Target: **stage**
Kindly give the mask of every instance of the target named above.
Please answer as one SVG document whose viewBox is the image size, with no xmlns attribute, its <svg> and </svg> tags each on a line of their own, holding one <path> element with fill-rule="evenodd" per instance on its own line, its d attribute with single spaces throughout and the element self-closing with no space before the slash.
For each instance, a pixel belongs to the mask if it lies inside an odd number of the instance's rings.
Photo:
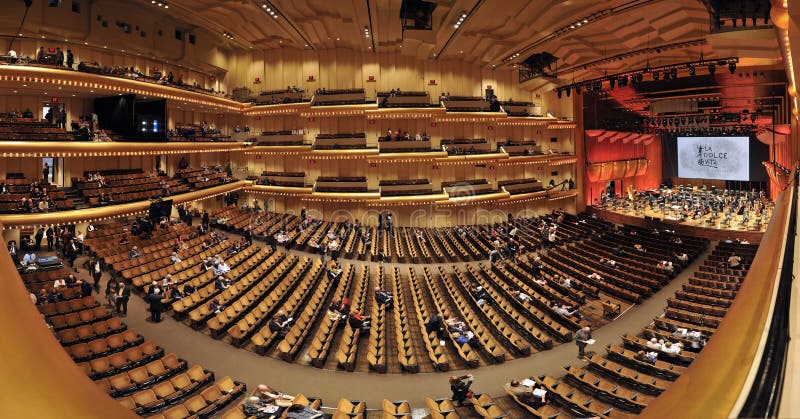
<svg viewBox="0 0 800 419">
<path fill-rule="evenodd" d="M 632 211 L 620 208 L 613 209 L 595 205 L 587 207 L 587 212 L 598 216 L 613 223 L 630 225 L 647 228 L 657 228 L 662 229 L 667 228 L 679 234 L 706 238 L 717 241 L 732 240 L 746 240 L 753 244 L 759 243 L 771 216 L 771 208 L 769 212 L 767 222 L 758 227 L 751 225 L 743 226 L 736 222 L 732 222 L 729 226 L 721 225 L 719 220 L 713 223 L 708 223 L 708 215 L 695 220 L 687 219 L 681 222 L 668 214 L 664 214 L 660 211 L 654 211 L 649 209 Z"/>
</svg>

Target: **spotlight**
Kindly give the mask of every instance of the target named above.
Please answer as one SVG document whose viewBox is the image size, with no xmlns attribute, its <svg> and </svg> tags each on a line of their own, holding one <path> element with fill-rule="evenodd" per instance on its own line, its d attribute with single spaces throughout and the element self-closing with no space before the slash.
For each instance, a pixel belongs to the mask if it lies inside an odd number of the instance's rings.
<svg viewBox="0 0 800 419">
<path fill-rule="evenodd" d="M 670 74 L 671 78 L 676 79 L 677 79 L 677 68 L 673 67 L 674 68 L 670 69 Z"/>
<path fill-rule="evenodd" d="M 711 63 L 713 64 L 709 64 L 708 69 L 709 73 L 713 76 L 715 74 L 716 68 L 715 64 Z"/>
<path fill-rule="evenodd" d="M 626 86 L 628 82 L 628 76 L 623 76 L 619 78 L 619 82 L 618 84 L 621 88 Z"/>
<path fill-rule="evenodd" d="M 562 90 L 560 89 L 556 89 L 557 95 L 557 96 L 560 100 L 562 97 Z"/>
<path fill-rule="evenodd" d="M 594 90 L 597 91 L 603 90 L 602 89 L 602 83 L 601 81 L 597 81 L 596 83 L 595 81 Z"/>
<path fill-rule="evenodd" d="M 663 77 L 664 80 L 669 80 L 671 74 L 669 70 L 664 70 Z"/>
<path fill-rule="evenodd" d="M 654 81 L 658 81 L 660 76 L 658 71 L 654 71 L 653 73 L 652 71 L 652 77 Z"/>
<path fill-rule="evenodd" d="M 616 78 L 612 77 L 609 80 L 609 84 L 611 89 L 613 90 L 615 86 L 616 82 Z"/>
<path fill-rule="evenodd" d="M 564 90 L 566 91 L 566 96 L 569 97 L 570 97 L 571 90 L 570 87 L 568 87 Z"/>
<path fill-rule="evenodd" d="M 696 68 L 693 66 L 689 66 L 689 72 L 690 76 L 695 76 L 696 74 Z"/>
<path fill-rule="evenodd" d="M 576 85 L 575 88 L 575 92 L 578 96 L 581 92 L 581 87 L 580 85 Z"/>
<path fill-rule="evenodd" d="M 730 74 L 734 74 L 736 69 L 736 63 L 734 62 L 729 62 L 728 65 L 728 67 Z"/>
</svg>

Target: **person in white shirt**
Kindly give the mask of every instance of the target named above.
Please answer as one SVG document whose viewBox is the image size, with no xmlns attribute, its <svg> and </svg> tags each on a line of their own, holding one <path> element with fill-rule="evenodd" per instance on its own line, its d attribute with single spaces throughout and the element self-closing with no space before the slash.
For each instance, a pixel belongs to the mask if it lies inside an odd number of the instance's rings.
<svg viewBox="0 0 800 419">
<path fill-rule="evenodd" d="M 565 276 L 564 280 L 561 285 L 566 288 L 571 288 L 571 282 L 570 278 L 566 277 Z"/>
<path fill-rule="evenodd" d="M 57 290 L 62 287 L 66 287 L 66 282 L 63 278 L 61 279 L 57 279 L 54 281 L 53 288 Z"/>
<path fill-rule="evenodd" d="M 685 253 L 681 253 L 676 256 L 676 259 L 682 262 L 684 262 L 688 261 L 688 255 Z"/>
<path fill-rule="evenodd" d="M 512 295 L 518 300 L 523 303 L 525 303 L 531 300 L 531 297 L 527 294 L 519 290 L 515 290 L 517 291 L 512 292 Z"/>
<path fill-rule="evenodd" d="M 656 338 L 652 338 L 646 343 L 646 347 L 649 349 L 658 351 L 662 349 L 662 345 Z"/>
<path fill-rule="evenodd" d="M 602 276 L 601 276 L 595 272 L 592 273 L 588 275 L 589 280 L 590 279 L 599 281 L 603 279 Z"/>
<path fill-rule="evenodd" d="M 181 259 L 176 252 L 173 252 L 170 258 L 173 264 L 179 263 L 182 261 Z"/>
<path fill-rule="evenodd" d="M 731 253 L 731 255 L 728 259 L 728 263 L 729 267 L 735 269 L 735 268 L 739 268 L 741 263 L 741 257 L 740 257 L 734 253 Z"/>
<path fill-rule="evenodd" d="M 661 349 L 661 351 L 668 354 L 672 354 L 676 355 L 680 354 L 681 350 L 680 344 L 673 344 L 670 342 L 665 342 Z"/>
</svg>

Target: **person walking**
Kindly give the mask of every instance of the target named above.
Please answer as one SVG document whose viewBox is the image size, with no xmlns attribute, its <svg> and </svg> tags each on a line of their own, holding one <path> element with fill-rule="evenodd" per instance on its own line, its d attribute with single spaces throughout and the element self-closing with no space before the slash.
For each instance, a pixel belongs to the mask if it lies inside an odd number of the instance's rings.
<svg viewBox="0 0 800 419">
<path fill-rule="evenodd" d="M 102 274 L 101 263 L 99 258 L 94 257 L 91 262 L 89 267 L 89 271 L 93 278 L 94 282 L 93 286 L 95 291 L 99 292 L 100 286 L 100 281 Z"/>
<path fill-rule="evenodd" d="M 585 349 L 587 345 L 593 343 L 591 332 L 591 329 L 588 325 L 579 330 L 575 334 L 575 342 L 578 348 L 578 358 L 585 358 Z"/>
<path fill-rule="evenodd" d="M 451 376 L 449 380 L 450 387 L 452 394 L 451 399 L 456 406 L 461 406 L 466 400 L 472 396 L 470 388 L 474 378 L 472 374 L 468 374 L 461 376 Z"/>
</svg>

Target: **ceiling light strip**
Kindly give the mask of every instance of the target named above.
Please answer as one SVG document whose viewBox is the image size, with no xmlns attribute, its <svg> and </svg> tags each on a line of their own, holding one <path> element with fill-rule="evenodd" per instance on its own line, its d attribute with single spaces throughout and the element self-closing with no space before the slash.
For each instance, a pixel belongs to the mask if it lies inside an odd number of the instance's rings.
<svg viewBox="0 0 800 419">
<path fill-rule="evenodd" d="M 451 42 L 462 29 L 467 19 L 474 14 L 477 10 L 484 2 L 484 0 L 478 0 L 468 13 L 466 11 L 466 17 L 463 18 L 464 12 L 459 14 L 461 20 L 445 43 L 439 51 L 433 57 L 434 60 L 438 60 L 438 59 L 447 48 Z"/>
<path fill-rule="evenodd" d="M 510 63 L 514 59 L 527 52 L 551 40 L 553 40 L 567 33 L 591 23 L 599 21 L 605 18 L 627 12 L 639 7 L 647 5 L 651 3 L 662 1 L 663 0 L 633 0 L 619 6 L 602 10 L 591 15 L 584 17 L 564 26 L 537 40 L 523 47 L 501 61 Z"/>
</svg>

